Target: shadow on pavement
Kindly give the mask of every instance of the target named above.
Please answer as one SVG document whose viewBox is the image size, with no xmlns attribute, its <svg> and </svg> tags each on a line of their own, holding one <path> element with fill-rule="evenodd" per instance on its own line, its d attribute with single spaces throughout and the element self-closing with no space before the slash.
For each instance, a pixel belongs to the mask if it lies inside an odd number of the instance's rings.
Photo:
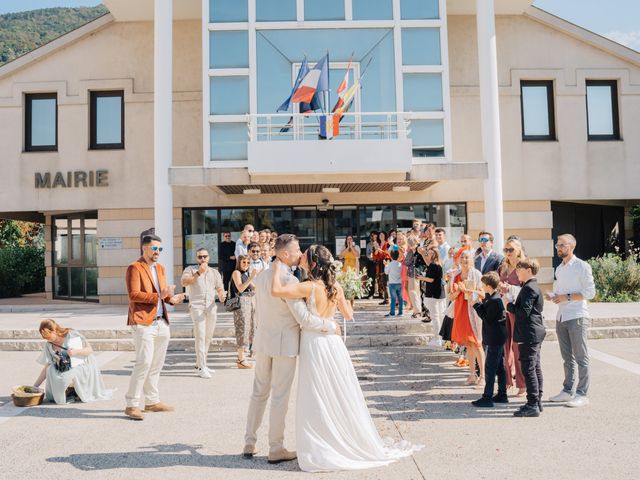
<svg viewBox="0 0 640 480">
<path fill-rule="evenodd" d="M 199 452 L 203 445 L 173 444 L 158 444 L 140 448 L 141 451 L 85 454 L 72 454 L 66 457 L 51 457 L 46 460 L 52 463 L 67 463 L 79 470 L 86 471 L 92 471 L 139 468 L 152 468 L 157 469 L 175 466 L 193 466 L 198 467 L 261 470 L 286 471 L 299 471 L 297 461 L 273 465 L 268 464 L 266 457 L 254 457 L 254 459 L 244 459 L 240 453 L 236 455 L 206 455 Z"/>
</svg>

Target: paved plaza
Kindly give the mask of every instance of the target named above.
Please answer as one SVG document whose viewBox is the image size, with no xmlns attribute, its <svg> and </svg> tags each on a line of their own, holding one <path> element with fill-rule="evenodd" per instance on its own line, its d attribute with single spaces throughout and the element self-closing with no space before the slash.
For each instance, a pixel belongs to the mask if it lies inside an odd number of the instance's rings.
<svg viewBox="0 0 640 480">
<path fill-rule="evenodd" d="M 15 408 L 7 395 L 13 385 L 33 382 L 38 373 L 37 352 L 0 352 L 0 443 L 2 479 L 38 478 L 43 479 L 80 478 L 111 479 L 283 479 L 287 478 L 410 479 L 474 478 L 481 479 L 636 479 L 640 470 L 640 415 L 637 408 L 640 395 L 640 338 L 591 340 L 593 372 L 590 407 L 576 410 L 548 403 L 540 419 L 514 419 L 511 414 L 524 400 L 513 398 L 508 408 L 474 409 L 468 403 L 480 395 L 480 390 L 463 386 L 467 372 L 453 366 L 454 356 L 449 352 L 430 350 L 425 347 L 386 347 L 350 350 L 371 412 L 381 434 L 425 444 L 425 449 L 388 467 L 364 471 L 309 475 L 298 471 L 296 462 L 274 466 L 267 464 L 266 427 L 259 430 L 258 455 L 253 461 L 240 458 L 245 420 L 254 371 L 235 369 L 232 352 L 214 352 L 209 355 L 216 372 L 210 381 L 193 375 L 194 354 L 186 352 L 169 352 L 161 380 L 162 399 L 176 406 L 176 412 L 148 414 L 143 422 L 135 422 L 123 416 L 124 396 L 134 357 L 132 352 L 100 352 L 96 355 L 108 387 L 117 389 L 113 400 L 91 404 L 49 405 L 24 409 Z M 562 370 L 557 342 L 544 342 L 542 353 L 546 397 L 561 388 Z M 294 392 L 288 417 L 286 445 L 294 449 Z"/>
</svg>

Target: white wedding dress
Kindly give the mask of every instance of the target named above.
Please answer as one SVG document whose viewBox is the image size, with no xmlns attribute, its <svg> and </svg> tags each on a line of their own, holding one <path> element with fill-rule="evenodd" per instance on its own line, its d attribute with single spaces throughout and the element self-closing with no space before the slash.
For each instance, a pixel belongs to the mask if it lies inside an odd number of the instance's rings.
<svg viewBox="0 0 640 480">
<path fill-rule="evenodd" d="M 301 334 L 296 412 L 296 446 L 299 465 L 303 471 L 312 472 L 364 469 L 386 465 L 402 457 L 408 456 L 423 447 L 404 440 L 396 442 L 389 438 L 381 439 L 370 415 L 347 349 L 341 337 L 337 335 L 326 335 L 303 329 Z M 307 300 L 307 306 L 312 313 L 318 316 L 314 294 L 316 289 L 314 283 L 311 295 Z"/>
</svg>

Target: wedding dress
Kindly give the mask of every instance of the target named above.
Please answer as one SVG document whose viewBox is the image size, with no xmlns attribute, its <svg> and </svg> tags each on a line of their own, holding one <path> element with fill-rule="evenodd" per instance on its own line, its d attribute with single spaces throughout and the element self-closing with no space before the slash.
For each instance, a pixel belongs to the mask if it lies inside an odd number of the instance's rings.
<svg viewBox="0 0 640 480">
<path fill-rule="evenodd" d="M 301 335 L 299 360 L 298 387 L 296 405 L 296 446 L 299 465 L 303 471 L 312 472 L 363 469 L 387 465 L 420 449 L 422 445 L 414 445 L 405 440 L 395 442 L 389 438 L 381 439 L 370 415 L 347 349 L 341 337 L 337 335 L 326 335 L 303 329 Z M 307 306 L 312 314 L 319 316 L 316 309 L 315 295 L 316 285 L 313 284 L 311 295 L 307 300 Z M 333 319 L 335 312 L 328 318 Z"/>
</svg>

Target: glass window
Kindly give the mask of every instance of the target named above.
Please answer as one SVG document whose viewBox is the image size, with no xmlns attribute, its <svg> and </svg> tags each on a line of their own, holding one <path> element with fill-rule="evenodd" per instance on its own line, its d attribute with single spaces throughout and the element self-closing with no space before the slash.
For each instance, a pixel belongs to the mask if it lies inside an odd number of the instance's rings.
<svg viewBox="0 0 640 480">
<path fill-rule="evenodd" d="M 296 12 L 296 0 L 256 0 L 256 21 L 294 21 L 297 19 Z"/>
<path fill-rule="evenodd" d="M 85 268 L 86 292 L 86 299 L 98 300 L 98 290 L 97 286 L 98 272 L 98 268 Z"/>
<path fill-rule="evenodd" d="M 392 207 L 388 206 L 368 206 L 359 208 L 360 216 L 360 231 L 362 236 L 366 236 L 368 238 L 370 232 L 375 231 L 383 231 L 387 232 L 394 228 L 393 215 Z"/>
<path fill-rule="evenodd" d="M 248 68 L 248 31 L 215 31 L 210 33 L 210 68 Z"/>
<path fill-rule="evenodd" d="M 437 73 L 433 74 L 411 73 L 403 74 L 404 106 L 405 111 L 443 111 L 442 88 L 442 82 L 441 75 Z"/>
<path fill-rule="evenodd" d="M 257 218 L 255 227 L 259 230 L 267 228 L 273 231 L 277 231 L 279 233 L 291 232 L 292 214 L 291 208 L 270 208 L 266 209 L 257 209 Z"/>
<path fill-rule="evenodd" d="M 75 218 L 71 220 L 71 230 L 70 234 L 71 242 L 71 246 L 70 261 L 82 261 L 81 236 L 81 219 Z"/>
<path fill-rule="evenodd" d="M 414 219 L 418 219 L 425 223 L 431 221 L 431 207 L 428 205 L 398 205 L 396 208 L 396 229 L 406 232 L 412 228 Z"/>
<path fill-rule="evenodd" d="M 122 90 L 115 92 L 90 92 L 90 149 L 113 149 L 124 148 L 124 94 Z"/>
<path fill-rule="evenodd" d="M 54 92 L 53 94 L 26 94 L 25 99 L 26 106 L 25 113 L 25 151 L 57 151 L 57 96 Z"/>
<path fill-rule="evenodd" d="M 248 22 L 248 0 L 209 0 L 209 22 Z"/>
<path fill-rule="evenodd" d="M 439 11 L 438 0 L 401 0 L 401 19 L 435 19 L 439 18 Z"/>
<path fill-rule="evenodd" d="M 211 126 L 211 160 L 247 160 L 248 127 L 246 123 L 213 123 Z"/>
<path fill-rule="evenodd" d="M 81 267 L 73 267 L 69 268 L 70 276 L 70 298 L 83 299 L 85 294 L 84 289 L 85 284 L 84 277 L 84 269 Z"/>
<path fill-rule="evenodd" d="M 435 119 L 417 120 L 415 119 L 410 122 L 410 137 L 412 140 L 414 157 L 432 157 L 444 155 L 444 129 L 443 120 Z"/>
<path fill-rule="evenodd" d="M 587 96 L 587 106 L 588 140 L 616 140 L 620 139 L 618 111 L 617 86 L 616 81 L 600 80 L 587 80 L 586 84 Z"/>
<path fill-rule="evenodd" d="M 553 81 L 521 81 L 522 136 L 523 140 L 555 140 L 553 96 Z"/>
<path fill-rule="evenodd" d="M 55 221 L 55 233 L 54 231 L 55 239 L 54 243 L 55 259 L 55 264 L 66 264 L 68 261 L 68 222 L 67 218 L 57 218 Z"/>
<path fill-rule="evenodd" d="M 315 20 L 344 20 L 345 14 L 344 0 L 326 0 L 322 1 L 314 0 L 304 0 L 304 16 L 306 21 Z"/>
<path fill-rule="evenodd" d="M 69 297 L 69 289 L 68 268 L 64 267 L 59 267 L 54 269 L 55 271 L 55 295 L 59 297 Z"/>
<path fill-rule="evenodd" d="M 352 18 L 355 20 L 389 20 L 393 19 L 392 0 L 352 0 Z"/>
<path fill-rule="evenodd" d="M 207 248 L 210 264 L 218 264 L 218 242 L 219 238 L 218 217 L 218 209 L 199 210 L 201 209 L 185 210 L 183 223 L 185 234 L 185 260 L 185 265 L 193 265 L 197 264 L 196 253 L 197 249 L 202 247 Z"/>
<path fill-rule="evenodd" d="M 85 265 L 97 265 L 97 250 L 98 246 L 97 235 L 97 219 L 84 219 L 84 245 Z"/>
<path fill-rule="evenodd" d="M 238 239 L 245 225 L 250 224 L 256 226 L 254 209 L 240 208 L 230 208 L 228 209 L 220 209 L 221 219 L 221 229 L 223 232 L 227 231 L 231 232 L 232 238 L 234 242 Z"/>
<path fill-rule="evenodd" d="M 231 76 L 229 77 L 214 77 L 210 78 L 210 110 L 211 114 L 245 114 L 249 113 L 249 78 L 244 76 Z"/>
<path fill-rule="evenodd" d="M 304 251 L 316 242 L 316 221 L 317 211 L 315 207 L 294 207 L 292 216 L 293 222 L 293 234 L 297 236 L 299 240 L 301 250 Z"/>
<path fill-rule="evenodd" d="M 402 28 L 402 53 L 403 65 L 441 65 L 440 32 L 438 28 Z"/>
<path fill-rule="evenodd" d="M 445 229 L 448 242 L 451 246 L 459 245 L 459 237 L 466 232 L 466 204 L 442 204 L 440 205 L 435 205 L 433 216 L 431 221 L 438 227 L 441 227 Z"/>
</svg>

